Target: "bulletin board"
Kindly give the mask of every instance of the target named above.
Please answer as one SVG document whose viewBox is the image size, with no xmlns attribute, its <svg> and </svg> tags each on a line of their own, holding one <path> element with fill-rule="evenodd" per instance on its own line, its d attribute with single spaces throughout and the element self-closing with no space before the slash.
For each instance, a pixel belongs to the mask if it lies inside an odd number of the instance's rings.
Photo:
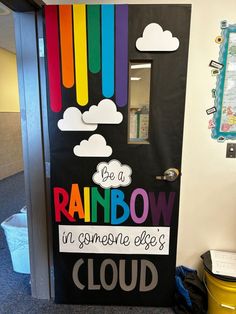
<svg viewBox="0 0 236 314">
<path fill-rule="evenodd" d="M 236 92 L 235 94 L 236 81 L 236 24 L 230 24 L 225 20 L 221 22 L 221 34 L 215 38 L 215 43 L 219 45 L 219 57 L 218 61 L 212 60 L 209 65 L 212 69 L 212 74 L 216 79 L 216 85 L 212 92 L 212 96 L 214 99 L 214 106 L 207 110 L 207 114 L 213 115 L 209 122 L 209 127 L 212 131 L 212 138 L 216 139 L 219 142 L 223 142 L 226 140 L 236 140 Z"/>
</svg>

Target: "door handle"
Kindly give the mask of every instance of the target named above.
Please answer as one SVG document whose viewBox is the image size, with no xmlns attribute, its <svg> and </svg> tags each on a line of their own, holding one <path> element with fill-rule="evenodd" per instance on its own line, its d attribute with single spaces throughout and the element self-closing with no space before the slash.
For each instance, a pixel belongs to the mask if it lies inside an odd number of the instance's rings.
<svg viewBox="0 0 236 314">
<path fill-rule="evenodd" d="M 174 168 L 170 168 L 166 170 L 162 176 L 156 176 L 157 181 L 158 180 L 162 180 L 172 182 L 176 180 L 179 176 L 180 173 L 178 169 Z"/>
</svg>

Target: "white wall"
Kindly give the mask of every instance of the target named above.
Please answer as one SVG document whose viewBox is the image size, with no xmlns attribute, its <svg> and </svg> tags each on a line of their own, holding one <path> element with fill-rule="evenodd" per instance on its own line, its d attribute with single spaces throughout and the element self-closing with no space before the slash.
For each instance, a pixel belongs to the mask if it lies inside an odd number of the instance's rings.
<svg viewBox="0 0 236 314">
<path fill-rule="evenodd" d="M 226 149 L 226 143 L 218 143 L 210 138 L 210 133 L 207 127 L 209 118 L 206 114 L 205 110 L 213 105 L 213 101 L 211 97 L 211 89 L 215 87 L 216 79 L 211 76 L 208 64 L 211 59 L 218 59 L 219 47 L 214 41 L 215 37 L 220 34 L 220 21 L 225 19 L 232 23 L 236 23 L 236 2 L 232 0 L 223 1 L 219 0 L 209 1 L 193 1 L 191 29 L 186 106 L 184 135 L 183 164 L 182 169 L 183 173 L 181 193 L 178 247 L 178 263 L 195 267 L 200 262 L 199 255 L 209 249 L 236 250 L 236 159 L 225 159 Z"/>
<path fill-rule="evenodd" d="M 218 59 L 219 47 L 214 41 L 215 37 L 220 34 L 220 21 L 225 19 L 232 23 L 236 23 L 236 0 L 206 0 L 178 1 L 174 0 L 152 1 L 125 1 L 103 1 L 103 3 L 192 3 L 192 10 L 187 88 L 182 171 L 182 178 L 180 210 L 177 264 L 182 264 L 192 267 L 198 267 L 200 263 L 200 255 L 209 249 L 236 250 L 236 159 L 225 159 L 226 143 L 221 144 L 211 139 L 208 124 L 209 117 L 204 110 L 214 105 L 211 96 L 211 89 L 215 87 L 215 79 L 211 75 L 211 70 L 208 66 L 211 59 Z M 58 1 L 49 0 L 48 3 L 58 3 Z M 86 3 L 96 3 L 96 1 L 86 1 Z M 59 2 L 69 3 L 67 0 Z"/>
<path fill-rule="evenodd" d="M 4 49 L 0 49 L 0 70 L 1 68 L 0 77 L 0 133 L 0 180 L 23 170 L 22 149 L 21 134 L 20 113 L 18 89 L 17 72 L 16 59 L 16 55 Z"/>
</svg>

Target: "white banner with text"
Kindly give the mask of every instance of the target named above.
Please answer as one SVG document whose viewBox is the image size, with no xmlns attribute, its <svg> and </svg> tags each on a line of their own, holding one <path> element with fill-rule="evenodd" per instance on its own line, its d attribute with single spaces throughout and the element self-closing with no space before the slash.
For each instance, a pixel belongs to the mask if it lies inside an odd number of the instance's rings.
<svg viewBox="0 0 236 314">
<path fill-rule="evenodd" d="M 163 255 L 169 255 L 170 227 L 149 227 L 109 226 L 95 226 L 85 225 L 81 226 L 75 225 L 59 225 L 59 244 L 60 252 L 71 253 L 119 254 L 140 254 Z"/>
</svg>

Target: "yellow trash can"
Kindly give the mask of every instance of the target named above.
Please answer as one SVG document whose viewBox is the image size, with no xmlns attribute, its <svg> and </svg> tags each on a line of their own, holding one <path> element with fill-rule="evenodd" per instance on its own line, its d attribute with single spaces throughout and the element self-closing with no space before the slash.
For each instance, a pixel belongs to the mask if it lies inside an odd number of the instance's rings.
<svg viewBox="0 0 236 314">
<path fill-rule="evenodd" d="M 217 278 L 211 274 L 206 270 L 204 271 L 205 275 L 205 282 L 208 293 L 208 314 L 232 314 L 236 313 L 236 282 L 231 281 L 227 281 L 219 279 L 219 277 Z"/>
</svg>

